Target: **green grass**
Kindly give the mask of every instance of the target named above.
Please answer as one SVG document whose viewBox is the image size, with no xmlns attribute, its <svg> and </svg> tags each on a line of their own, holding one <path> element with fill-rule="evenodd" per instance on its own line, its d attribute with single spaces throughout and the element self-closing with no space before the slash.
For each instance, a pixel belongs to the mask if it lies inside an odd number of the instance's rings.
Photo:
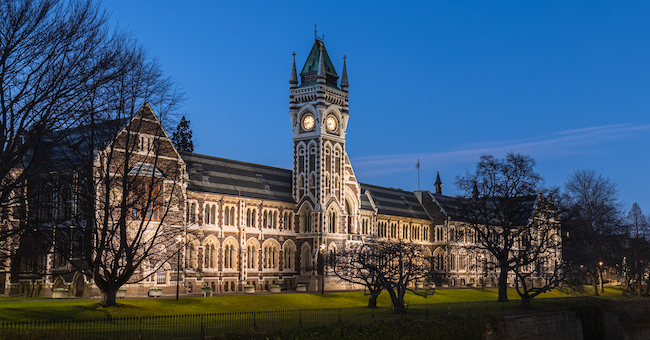
<svg viewBox="0 0 650 340">
<path fill-rule="evenodd" d="M 326 293 L 325 295 L 309 293 L 283 294 L 223 295 L 207 298 L 183 298 L 178 301 L 171 299 L 157 299 L 151 298 L 119 300 L 120 306 L 105 308 L 101 307 L 96 300 L 77 300 L 73 299 L 59 300 L 46 299 L 32 300 L 0 300 L 0 322 L 70 320 L 161 315 L 201 314 L 212 313 L 281 310 L 359 307 L 366 307 L 369 298 L 361 292 L 344 292 L 342 293 Z M 482 290 L 478 289 L 453 289 L 439 290 L 427 299 L 409 293 L 404 300 L 411 305 L 429 304 L 431 309 L 445 309 L 447 304 L 471 301 L 496 300 L 498 291 L 494 288 Z M 378 300 L 378 307 L 390 307 L 389 293 L 382 292 Z M 555 290 L 539 297 L 545 298 L 576 296 Z M 620 290 L 607 288 L 606 293 L 601 295 L 607 297 L 621 297 Z M 509 290 L 508 295 L 511 300 L 518 300 L 518 294 L 513 290 Z"/>
</svg>

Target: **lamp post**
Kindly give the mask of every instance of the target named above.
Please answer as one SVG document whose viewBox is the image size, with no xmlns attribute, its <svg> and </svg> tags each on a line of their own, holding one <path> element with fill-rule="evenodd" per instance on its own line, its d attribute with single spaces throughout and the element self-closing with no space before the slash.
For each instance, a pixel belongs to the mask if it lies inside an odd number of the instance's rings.
<svg viewBox="0 0 650 340">
<path fill-rule="evenodd" d="M 321 273 L 322 280 L 321 281 L 321 294 L 324 295 L 325 279 L 325 266 L 324 251 L 326 247 L 326 246 L 323 242 L 319 247 L 319 260 L 318 262 L 319 270 Z"/>
<path fill-rule="evenodd" d="M 601 293 L 604 293 L 604 286 L 603 277 L 603 273 L 602 269 L 603 263 L 601 260 L 599 263 L 599 276 L 601 288 Z"/>
<path fill-rule="evenodd" d="M 179 290 L 180 270 L 180 251 L 182 243 L 182 238 L 181 240 L 180 236 L 175 238 L 175 242 L 177 249 L 177 266 L 176 287 L 176 300 L 179 300 Z"/>
</svg>

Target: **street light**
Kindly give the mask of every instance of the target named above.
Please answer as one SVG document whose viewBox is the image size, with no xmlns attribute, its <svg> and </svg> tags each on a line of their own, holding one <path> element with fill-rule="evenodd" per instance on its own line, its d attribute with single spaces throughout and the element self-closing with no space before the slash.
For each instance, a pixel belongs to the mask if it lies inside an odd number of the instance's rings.
<svg viewBox="0 0 650 340">
<path fill-rule="evenodd" d="M 321 273 L 322 278 L 321 283 L 321 294 L 324 295 L 325 277 L 325 266 L 324 251 L 326 247 L 324 243 L 319 246 L 320 253 L 319 251 L 319 259 L 318 264 L 319 270 Z"/>
<path fill-rule="evenodd" d="M 175 242 L 177 249 L 177 266 L 176 287 L 176 300 L 179 300 L 179 290 L 180 270 L 180 251 L 182 243 L 182 239 L 179 235 L 175 238 Z"/>
<path fill-rule="evenodd" d="M 604 293 L 604 286 L 603 277 L 603 273 L 602 269 L 603 263 L 601 260 L 599 263 L 599 276 L 601 287 L 601 293 Z"/>
</svg>

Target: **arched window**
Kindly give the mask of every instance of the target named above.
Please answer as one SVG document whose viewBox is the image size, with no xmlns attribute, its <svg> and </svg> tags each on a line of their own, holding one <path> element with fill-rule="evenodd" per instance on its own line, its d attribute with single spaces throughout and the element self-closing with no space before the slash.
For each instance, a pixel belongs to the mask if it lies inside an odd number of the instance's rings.
<svg viewBox="0 0 650 340">
<path fill-rule="evenodd" d="M 253 209 L 252 212 L 251 216 L 252 220 L 251 226 L 254 227 L 256 226 L 256 209 Z"/>
<path fill-rule="evenodd" d="M 247 267 L 250 269 L 257 269 L 258 267 L 258 251 L 257 247 L 254 242 L 250 242 L 247 246 Z"/>
<path fill-rule="evenodd" d="M 229 207 L 225 207 L 224 210 L 224 225 L 229 225 L 230 217 L 230 209 Z"/>
<path fill-rule="evenodd" d="M 215 247 L 214 243 L 207 243 L 204 247 L 204 266 L 205 268 L 209 268 L 211 269 L 216 267 Z"/>
<path fill-rule="evenodd" d="M 234 221 L 235 213 L 235 209 L 236 208 L 232 207 L 230 209 L 230 225 L 235 225 Z"/>
<path fill-rule="evenodd" d="M 311 260 L 312 262 L 310 247 L 305 243 L 302 248 L 301 253 L 301 270 L 302 272 L 306 272 L 311 270 Z"/>
<path fill-rule="evenodd" d="M 294 260 L 295 256 L 295 246 L 294 244 L 289 242 L 290 243 L 285 243 L 284 248 L 284 256 L 283 269 L 286 270 L 294 270 L 295 262 Z"/>
<path fill-rule="evenodd" d="M 251 208 L 247 209 L 246 218 L 246 226 L 249 226 L 249 228 L 252 224 L 251 213 L 251 209 L 249 209 Z"/>
<path fill-rule="evenodd" d="M 205 224 L 209 224 L 210 219 L 209 214 L 210 209 L 210 205 L 207 205 L 207 203 L 204 207 L 204 216 L 203 223 Z"/>
<path fill-rule="evenodd" d="M 263 213 L 263 221 L 262 225 L 264 228 L 268 227 L 268 213 L 269 212 L 265 211 Z"/>
<path fill-rule="evenodd" d="M 272 228 L 277 229 L 277 212 L 273 212 Z"/>
<path fill-rule="evenodd" d="M 191 223 L 195 223 L 196 219 L 196 205 L 195 203 L 191 203 L 190 205 L 189 214 L 189 220 Z"/>
</svg>

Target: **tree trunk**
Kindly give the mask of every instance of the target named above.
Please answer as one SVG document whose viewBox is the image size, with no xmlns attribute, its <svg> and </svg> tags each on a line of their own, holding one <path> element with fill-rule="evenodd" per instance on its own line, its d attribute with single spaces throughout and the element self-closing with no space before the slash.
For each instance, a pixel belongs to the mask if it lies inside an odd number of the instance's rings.
<svg viewBox="0 0 650 340">
<path fill-rule="evenodd" d="M 101 291 L 101 300 L 100 304 L 104 307 L 114 306 L 117 305 L 116 300 L 116 296 L 117 288 L 113 289 L 114 288 L 109 288 Z"/>
<path fill-rule="evenodd" d="M 596 268 L 592 274 L 593 282 L 594 294 L 595 296 L 599 296 L 598 287 L 598 268 Z"/>
<path fill-rule="evenodd" d="M 532 298 L 528 297 L 523 297 L 522 295 L 521 299 L 521 303 L 520 308 L 523 309 L 531 309 L 531 304 Z"/>
<path fill-rule="evenodd" d="M 377 302 L 378 294 L 371 294 L 369 298 L 369 300 L 367 308 L 377 308 Z"/>
<path fill-rule="evenodd" d="M 499 267 L 500 267 L 500 271 L 498 285 L 498 302 L 508 302 L 509 300 L 507 294 L 507 276 L 508 272 L 507 268 L 508 268 L 507 264 L 505 264 L 501 263 Z"/>
</svg>

